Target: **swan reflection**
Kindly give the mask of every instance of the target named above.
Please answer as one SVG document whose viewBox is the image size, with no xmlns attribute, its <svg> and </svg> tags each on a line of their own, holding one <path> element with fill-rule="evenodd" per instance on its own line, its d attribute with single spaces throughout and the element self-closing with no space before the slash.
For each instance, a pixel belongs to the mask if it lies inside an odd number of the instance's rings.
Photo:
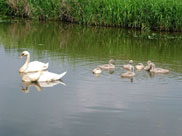
<svg viewBox="0 0 182 136">
<path fill-rule="evenodd" d="M 21 90 L 25 93 L 29 93 L 30 87 L 32 87 L 32 86 L 36 88 L 38 90 L 36 91 L 40 91 L 43 89 L 41 88 L 48 87 L 52 87 L 58 84 L 62 84 L 62 85 L 66 86 L 66 85 L 61 79 L 53 81 L 45 80 L 46 81 L 42 80 L 38 80 L 40 79 L 40 74 L 42 77 L 41 73 L 42 75 L 42 70 L 41 72 L 27 73 L 20 73 L 21 77 L 22 77 L 22 81 L 25 87 L 21 86 Z M 35 80 L 27 80 L 27 81 L 23 79 L 30 79 L 28 78 L 33 79 L 37 79 Z M 64 72 L 64 75 L 62 74 L 61 76 L 64 76 L 66 74 Z M 49 71 L 46 71 L 43 73 L 47 72 Z M 45 75 L 42 76 L 45 77 Z"/>
<path fill-rule="evenodd" d="M 48 87 L 52 87 L 56 85 L 61 84 L 65 86 L 67 85 L 62 81 L 60 79 L 59 81 L 47 82 L 28 82 L 22 81 L 24 85 L 25 86 L 21 86 L 21 90 L 25 93 L 29 93 L 29 91 L 31 87 L 35 87 L 37 90 L 37 91 L 41 92 L 39 91 L 42 91 L 42 88 Z"/>
<path fill-rule="evenodd" d="M 29 82 L 36 82 L 34 81 L 41 82 L 48 82 L 57 81 L 61 80 L 63 76 L 65 76 L 67 72 L 64 72 L 60 74 L 53 73 L 48 71 L 37 71 L 39 72 L 24 73 L 20 73 L 21 77 L 22 77 L 22 81 Z"/>
</svg>

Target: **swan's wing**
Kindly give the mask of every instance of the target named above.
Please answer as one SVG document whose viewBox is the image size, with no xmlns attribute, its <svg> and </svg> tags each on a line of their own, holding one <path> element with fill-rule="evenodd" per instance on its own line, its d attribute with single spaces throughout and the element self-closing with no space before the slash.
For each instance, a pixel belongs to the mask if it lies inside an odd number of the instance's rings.
<svg viewBox="0 0 182 136">
<path fill-rule="evenodd" d="M 43 72 L 42 73 L 38 81 L 41 82 L 47 82 L 59 80 L 68 72 L 63 72 L 62 74 L 58 74 L 46 71 L 45 71 Z"/>
<path fill-rule="evenodd" d="M 38 72 L 29 74 L 28 75 L 32 82 L 33 81 L 37 81 L 39 78 L 41 74 L 40 72 Z"/>
<path fill-rule="evenodd" d="M 30 72 L 37 71 L 44 70 L 48 69 L 48 63 L 44 63 L 37 61 L 32 61 L 34 62 L 30 62 L 27 69 L 26 68 L 26 72 Z"/>
<path fill-rule="evenodd" d="M 63 72 L 62 74 L 59 74 L 59 79 L 60 79 L 64 76 L 65 76 L 67 72 Z"/>
<path fill-rule="evenodd" d="M 150 66 L 148 65 L 144 67 L 144 70 L 149 71 L 150 70 Z"/>
<path fill-rule="evenodd" d="M 169 71 L 169 70 L 161 68 L 155 68 L 156 73 L 168 73 Z"/>
</svg>

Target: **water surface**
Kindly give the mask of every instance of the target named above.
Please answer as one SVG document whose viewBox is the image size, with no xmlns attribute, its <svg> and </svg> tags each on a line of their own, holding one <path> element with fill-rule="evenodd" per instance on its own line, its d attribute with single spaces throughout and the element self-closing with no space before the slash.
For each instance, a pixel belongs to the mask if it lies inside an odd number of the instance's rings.
<svg viewBox="0 0 182 136">
<path fill-rule="evenodd" d="M 182 136 L 181 128 L 182 124 L 182 84 L 182 42 L 180 34 L 153 34 L 149 35 L 135 31 L 120 30 L 113 28 L 82 27 L 77 25 L 54 23 L 41 23 L 26 21 L 27 22 L 18 21 L 0 22 L 0 76 L 0 135 L 12 136 L 17 136 L 21 135 L 28 136 L 36 135 L 45 136 L 82 136 L 119 136 L 123 135 L 128 136 L 152 136 L 156 135 L 165 136 Z M 18 70 L 23 64 L 26 59 L 20 59 L 20 55 L 23 50 L 28 50 L 31 54 L 31 60 L 38 60 L 44 62 L 49 62 L 49 71 L 59 73 L 67 71 L 67 75 L 62 79 L 66 86 L 59 84 L 52 87 L 43 87 L 39 84 L 31 84 L 28 90 L 21 90 L 29 85 L 22 82 Z M 170 73 L 166 75 L 153 75 L 144 71 L 140 72 L 136 71 L 136 76 L 133 80 L 120 78 L 120 75 L 125 72 L 121 65 L 128 63 L 128 59 L 133 59 L 135 65 L 139 62 L 146 64 L 147 59 L 155 62 L 156 66 L 169 69 Z M 107 63 L 111 58 L 116 60 L 116 69 L 112 74 L 105 70 L 98 78 L 92 74 L 92 69 L 98 65 Z"/>
</svg>

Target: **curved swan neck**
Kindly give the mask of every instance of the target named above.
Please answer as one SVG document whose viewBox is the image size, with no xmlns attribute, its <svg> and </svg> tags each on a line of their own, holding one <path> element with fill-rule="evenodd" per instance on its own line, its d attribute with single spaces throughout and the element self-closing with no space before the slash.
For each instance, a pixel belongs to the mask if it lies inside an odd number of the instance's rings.
<svg viewBox="0 0 182 136">
<path fill-rule="evenodd" d="M 27 57 L 25 64 L 23 65 L 24 69 L 24 72 L 28 66 L 28 65 L 30 61 L 30 54 L 28 54 Z"/>
<path fill-rule="evenodd" d="M 42 88 L 38 83 L 34 85 L 36 87 L 37 91 L 41 91 L 42 89 Z"/>
<path fill-rule="evenodd" d="M 26 62 L 24 64 L 20 69 L 19 72 L 24 72 L 27 68 L 30 61 L 30 54 L 28 52 Z"/>
<path fill-rule="evenodd" d="M 28 52 L 27 58 L 25 64 L 28 65 L 30 61 L 30 54 Z"/>
<path fill-rule="evenodd" d="M 151 65 L 151 70 L 152 72 L 155 68 L 155 66 Z"/>
</svg>

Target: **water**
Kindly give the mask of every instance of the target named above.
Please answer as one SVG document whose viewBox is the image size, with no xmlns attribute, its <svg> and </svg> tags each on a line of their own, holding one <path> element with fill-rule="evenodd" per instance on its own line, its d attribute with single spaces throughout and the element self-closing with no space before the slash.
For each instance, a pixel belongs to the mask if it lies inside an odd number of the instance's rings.
<svg viewBox="0 0 182 136">
<path fill-rule="evenodd" d="M 135 31 L 127 31 L 109 28 L 85 27 L 70 24 L 46 23 L 39 23 L 27 21 L 26 22 L 18 21 L 0 22 L 0 76 L 0 135 L 5 136 L 17 136 L 21 135 L 28 136 L 36 135 L 45 136 L 82 136 L 119 136 L 123 135 L 128 136 L 172 136 L 181 136 L 182 114 L 182 53 L 181 34 L 160 34 L 153 38 L 146 36 L 142 33 Z M 23 64 L 26 59 L 20 59 L 20 55 L 23 50 L 28 50 L 31 55 L 31 60 L 38 60 L 44 62 L 49 62 L 49 71 L 59 73 L 67 71 L 67 75 L 62 79 L 66 86 L 59 84 L 49 87 L 44 87 L 40 84 L 24 84 L 21 80 L 18 70 Z M 136 75 L 133 80 L 120 78 L 120 75 L 126 71 L 121 66 L 127 63 L 129 59 L 133 59 L 135 64 L 141 62 L 145 64 L 149 59 L 155 62 L 157 66 L 169 69 L 170 73 L 166 75 L 151 75 L 145 71 L 141 72 L 136 71 Z M 107 63 L 111 58 L 116 59 L 116 69 L 113 74 L 105 71 L 99 77 L 93 76 L 92 71 L 97 65 Z"/>
</svg>

